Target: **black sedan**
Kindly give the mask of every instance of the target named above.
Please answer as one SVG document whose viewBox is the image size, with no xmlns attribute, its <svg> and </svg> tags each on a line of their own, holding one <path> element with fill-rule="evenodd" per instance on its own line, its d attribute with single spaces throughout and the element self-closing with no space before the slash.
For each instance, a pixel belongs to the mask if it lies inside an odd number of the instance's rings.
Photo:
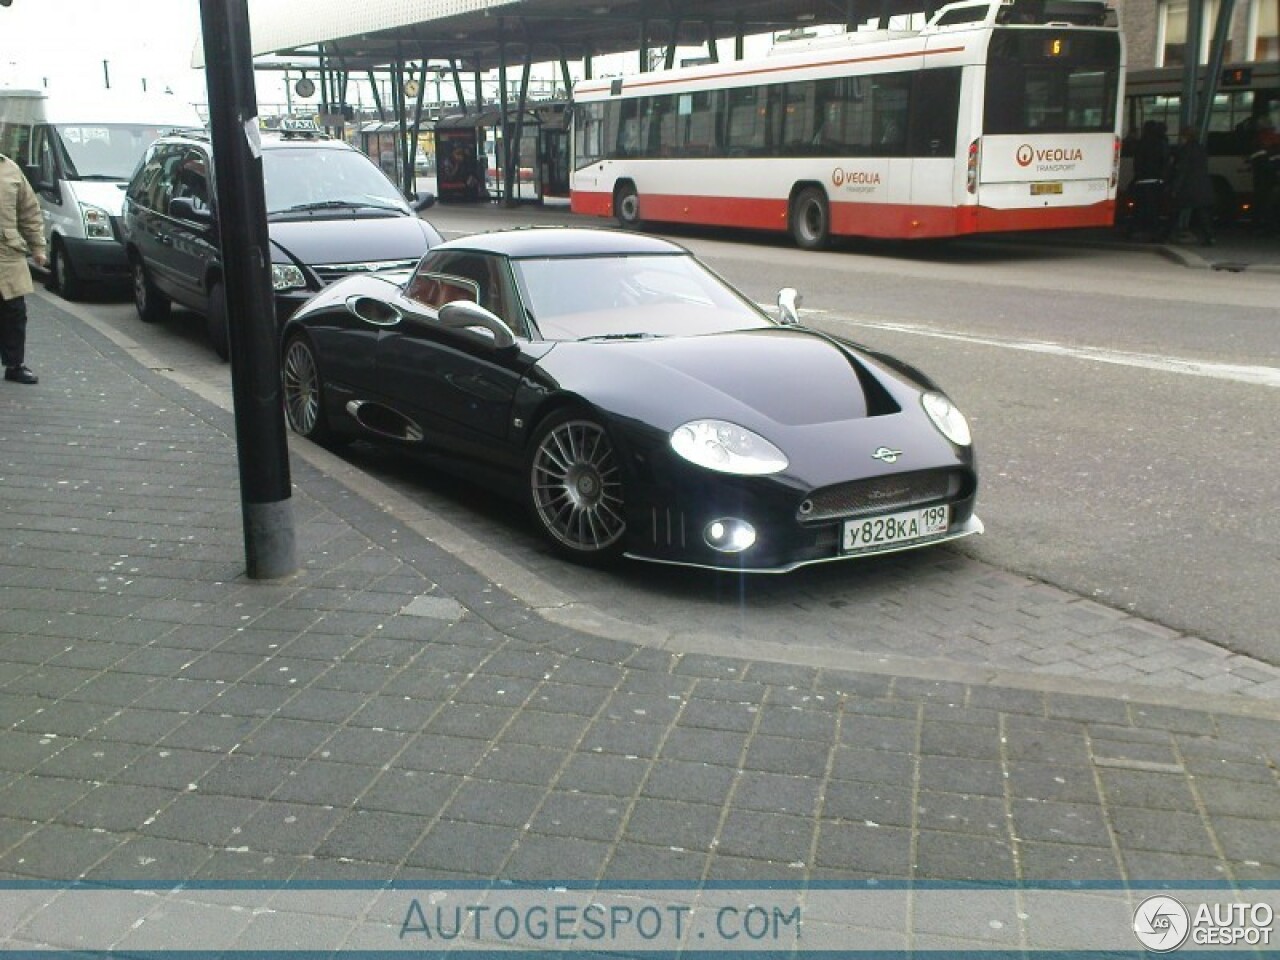
<svg viewBox="0 0 1280 960">
<path fill-rule="evenodd" d="M 283 331 L 284 389 L 290 426 L 317 443 L 362 438 L 393 444 L 493 484 L 524 500 L 551 547 L 577 561 L 598 562 L 623 554 L 647 560 L 720 569 L 779 573 L 812 563 L 904 550 L 982 532 L 973 510 L 977 480 L 968 422 L 926 376 L 897 360 L 800 325 L 794 290 L 781 290 L 774 319 L 676 244 L 634 233 L 560 228 L 531 228 L 466 237 L 432 248 L 411 275 L 354 277 L 329 286 L 294 315 Z"/>
</svg>

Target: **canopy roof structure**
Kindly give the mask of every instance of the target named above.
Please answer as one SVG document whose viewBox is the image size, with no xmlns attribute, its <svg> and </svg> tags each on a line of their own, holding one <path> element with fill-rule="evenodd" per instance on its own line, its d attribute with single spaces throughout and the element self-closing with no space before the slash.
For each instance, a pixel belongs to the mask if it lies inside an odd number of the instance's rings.
<svg viewBox="0 0 1280 960">
<path fill-rule="evenodd" d="M 312 0 L 304 5 L 289 0 L 250 0 L 250 20 L 254 55 L 312 56 L 322 44 L 325 55 L 346 70 L 358 71 L 405 61 L 446 60 L 462 71 L 486 71 L 505 63 L 585 60 L 591 56 L 673 45 L 706 45 L 711 38 L 718 40 L 805 27 L 814 23 L 848 23 L 885 13 L 921 9 L 921 0 L 358 0 Z M 202 49 L 198 44 L 193 58 L 201 66 Z"/>
</svg>

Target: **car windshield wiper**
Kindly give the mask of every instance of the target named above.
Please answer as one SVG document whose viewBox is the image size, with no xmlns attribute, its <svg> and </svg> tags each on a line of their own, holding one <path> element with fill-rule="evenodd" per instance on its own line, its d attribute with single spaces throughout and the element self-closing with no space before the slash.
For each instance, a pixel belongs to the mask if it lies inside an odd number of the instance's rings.
<svg viewBox="0 0 1280 960">
<path fill-rule="evenodd" d="M 288 213 L 335 209 L 354 209 L 369 208 L 397 212 L 402 212 L 401 208 L 369 201 L 326 200 L 295 205 L 279 210 L 270 211 L 274 213 Z"/>
<path fill-rule="evenodd" d="M 595 340 L 607 341 L 628 340 L 638 340 L 663 338 L 664 335 L 648 332 L 632 332 L 628 333 L 619 333 L 595 335 L 579 338 L 580 341 Z"/>
<path fill-rule="evenodd" d="M 103 181 L 126 182 L 131 178 L 126 176 L 122 176 L 111 174 L 85 174 L 77 176 L 80 181 Z"/>
</svg>

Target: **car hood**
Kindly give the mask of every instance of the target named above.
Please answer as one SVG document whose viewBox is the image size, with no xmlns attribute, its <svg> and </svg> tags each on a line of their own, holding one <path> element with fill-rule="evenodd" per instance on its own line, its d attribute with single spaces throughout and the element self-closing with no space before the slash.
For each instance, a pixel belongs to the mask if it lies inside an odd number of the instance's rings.
<svg viewBox="0 0 1280 960">
<path fill-rule="evenodd" d="M 586 341 L 559 343 L 538 364 L 564 390 L 579 395 L 617 420 L 667 434 L 691 419 L 708 418 L 725 420 L 757 432 L 781 448 L 791 461 L 791 473 L 814 483 L 834 482 L 878 467 L 869 456 L 881 446 L 903 449 L 892 470 L 911 470 L 964 459 L 926 419 L 918 397 L 931 385 L 915 378 L 907 368 L 894 369 L 836 339 L 804 328 L 786 327 L 692 337 L 634 341 Z"/>
<path fill-rule="evenodd" d="M 621 341 L 579 341 L 559 344 L 541 363 L 563 386 L 623 407 L 640 401 L 645 419 L 664 427 L 678 425 L 693 407 L 702 416 L 769 422 L 785 427 L 848 421 L 868 416 L 868 398 L 862 379 L 866 374 L 851 352 L 825 336 L 794 328 L 772 328 L 701 336 Z"/>
<path fill-rule="evenodd" d="M 277 253 L 302 265 L 395 261 L 421 258 L 430 246 L 430 235 L 425 221 L 406 215 L 356 218 L 320 219 L 273 222 L 268 224 L 270 240 Z"/>
</svg>

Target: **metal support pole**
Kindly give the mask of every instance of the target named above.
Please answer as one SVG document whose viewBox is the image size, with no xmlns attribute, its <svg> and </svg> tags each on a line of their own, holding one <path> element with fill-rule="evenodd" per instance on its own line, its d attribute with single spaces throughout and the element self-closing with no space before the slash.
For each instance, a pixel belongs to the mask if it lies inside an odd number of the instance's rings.
<svg viewBox="0 0 1280 960">
<path fill-rule="evenodd" d="M 371 68 L 367 71 L 375 106 L 378 112 L 379 120 L 385 122 L 386 116 L 379 87 L 374 70 Z"/>
<path fill-rule="evenodd" d="M 468 112 L 467 103 L 463 86 L 458 68 L 458 64 L 456 58 L 450 58 L 450 66 L 457 99 L 460 110 L 464 114 Z"/>
<path fill-rule="evenodd" d="M 284 422 L 278 338 L 270 273 L 270 256 L 247 0 L 200 0 L 209 106 L 211 140 L 217 171 L 216 192 L 230 342 L 232 383 L 248 577 L 255 579 L 275 579 L 293 574 L 297 569 L 287 440 Z"/>
<path fill-rule="evenodd" d="M 503 155 L 500 173 L 502 182 L 501 187 L 504 203 L 510 203 L 512 195 L 512 180 L 510 174 L 511 169 L 510 158 L 513 150 L 508 137 L 508 102 L 507 53 L 504 24 L 500 18 L 499 23 L 500 38 L 499 43 L 499 116 L 498 129 L 500 133 Z"/>
<path fill-rule="evenodd" d="M 1198 116 L 1197 103 L 1197 82 L 1202 32 L 1203 12 L 1203 0 L 1188 0 L 1182 84 L 1182 93 L 1180 103 L 1180 129 L 1194 125 Z"/>
<path fill-rule="evenodd" d="M 567 59 L 561 56 L 560 61 L 560 68 L 565 91 L 565 98 L 571 105 L 573 98 L 573 83 Z"/>
<path fill-rule="evenodd" d="M 512 184 L 512 192 L 507 195 L 506 206 L 515 207 L 520 199 L 515 195 L 519 188 L 519 168 L 520 150 L 523 133 L 523 125 L 531 68 L 531 63 L 526 53 L 521 80 L 512 147 L 507 152 L 508 182 Z"/>
<path fill-rule="evenodd" d="M 1205 81 L 1205 86 L 1202 97 L 1202 107 L 1197 127 L 1200 142 L 1207 145 L 1207 138 L 1213 105 L 1221 72 L 1230 30 L 1231 19 L 1234 11 L 1234 0 L 1220 0 L 1211 44 L 1210 61 Z"/>
</svg>

